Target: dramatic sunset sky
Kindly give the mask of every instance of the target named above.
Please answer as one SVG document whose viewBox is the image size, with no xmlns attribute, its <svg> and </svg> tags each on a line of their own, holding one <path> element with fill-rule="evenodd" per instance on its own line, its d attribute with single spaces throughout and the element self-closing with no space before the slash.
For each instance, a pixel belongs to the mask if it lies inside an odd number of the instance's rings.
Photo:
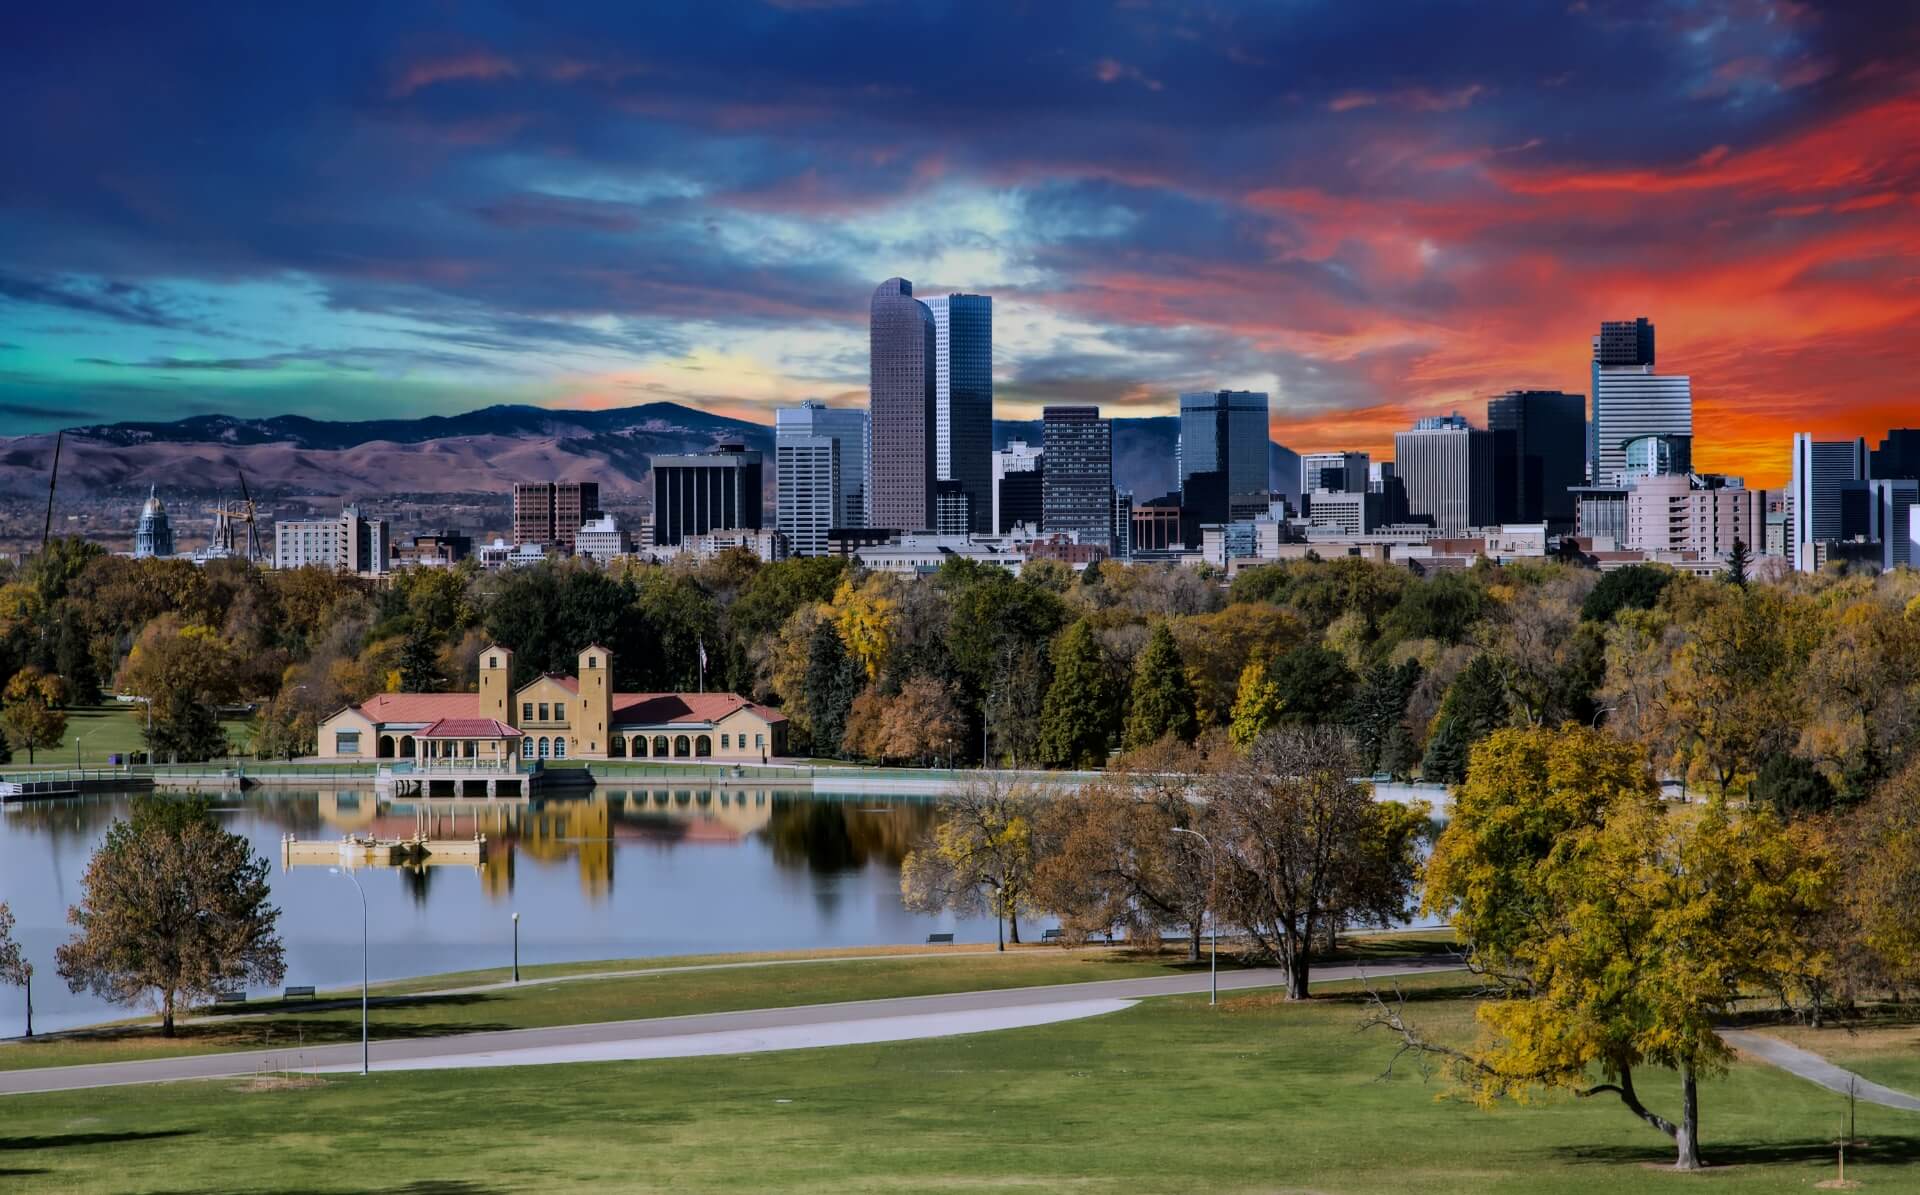
<svg viewBox="0 0 1920 1195">
<path fill-rule="evenodd" d="M 1777 483 L 1791 430 L 1877 436 L 1920 415 L 1920 8 L 1902 3 L 1333 3 L 708 3 L 101 5 L 82 1 L 16 10 L 0 45 L 0 433 L 211 412 L 352 418 L 445 412 L 505 401 L 609 407 L 666 398 L 763 420 L 798 398 L 864 402 L 868 295 L 893 273 L 927 294 L 966 289 L 996 296 L 997 413 L 1025 417 L 1049 400 L 1098 401 L 1113 414 L 1166 413 L 1179 390 L 1231 386 L 1272 392 L 1274 436 L 1295 449 L 1382 448 L 1416 415 L 1459 408 L 1479 420 L 1486 395 L 1517 385 L 1586 390 L 1588 339 L 1599 319 L 1649 315 L 1658 325 L 1661 369 L 1694 376 L 1698 465 Z"/>
</svg>

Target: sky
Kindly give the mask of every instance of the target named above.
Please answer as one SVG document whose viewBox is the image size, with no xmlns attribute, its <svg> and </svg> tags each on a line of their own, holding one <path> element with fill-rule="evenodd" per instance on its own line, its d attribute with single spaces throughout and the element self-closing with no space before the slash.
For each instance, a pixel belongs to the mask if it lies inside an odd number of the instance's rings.
<svg viewBox="0 0 1920 1195">
<path fill-rule="evenodd" d="M 1420 415 L 1459 409 L 1478 421 L 1488 396 L 1516 386 L 1586 391 L 1590 338 L 1600 319 L 1648 316 L 1658 325 L 1660 370 L 1693 375 L 1697 467 L 1778 483 L 1793 430 L 1852 436 L 1920 422 L 1920 10 L 1909 2 L 1467 3 L 728 2 L 438 3 L 30 5 L 0 48 L 0 433 L 208 413 L 358 418 L 453 412 L 498 402 L 606 408 L 666 399 L 763 421 L 801 398 L 865 402 L 867 301 L 882 278 L 906 276 L 922 296 L 964 290 L 996 296 L 996 414 L 1030 418 L 1047 401 L 1097 402 L 1115 416 L 1170 413 L 1181 390 L 1246 387 L 1271 393 L 1274 437 L 1297 450 L 1357 448 L 1390 455 L 1391 436 Z"/>
</svg>

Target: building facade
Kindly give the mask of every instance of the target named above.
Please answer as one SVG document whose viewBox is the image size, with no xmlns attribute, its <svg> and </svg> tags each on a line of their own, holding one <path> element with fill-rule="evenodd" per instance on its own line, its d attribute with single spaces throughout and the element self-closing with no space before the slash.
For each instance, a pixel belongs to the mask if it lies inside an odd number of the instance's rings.
<svg viewBox="0 0 1920 1195">
<path fill-rule="evenodd" d="M 1648 435 L 1693 436 L 1691 380 L 1688 376 L 1655 374 L 1655 327 L 1643 317 L 1633 321 L 1606 321 L 1593 339 L 1592 373 L 1592 411 L 1588 439 L 1588 482 L 1595 485 L 1616 485 L 1625 469 L 1624 446 L 1629 440 Z"/>
<path fill-rule="evenodd" d="M 1884 571 L 1915 564 L 1912 552 L 1913 533 L 1912 512 L 1920 500 L 1920 481 L 1904 478 L 1871 480 L 1867 485 L 1869 508 L 1868 538 L 1880 544 L 1882 552 L 1881 566 Z"/>
<path fill-rule="evenodd" d="M 785 752 L 785 716 L 730 693 L 623 693 L 613 691 L 611 653 L 595 644 L 581 650 L 574 675 L 546 674 L 514 687 L 511 650 L 495 644 L 481 652 L 477 693 L 384 693 L 336 712 L 319 727 L 318 748 L 321 757 L 339 759 L 413 759 L 423 756 L 423 734 L 446 720 L 492 720 L 518 733 L 467 738 L 508 738 L 517 743 L 523 760 L 658 758 L 763 762 Z M 474 758 L 457 748 L 454 754 Z"/>
<path fill-rule="evenodd" d="M 935 331 L 935 480 L 957 482 L 968 498 L 973 533 L 991 533 L 991 499 L 993 324 L 991 295 L 955 294 L 923 300 L 933 319 Z"/>
<path fill-rule="evenodd" d="M 602 562 L 631 553 L 631 546 L 628 536 L 612 515 L 603 515 L 580 525 L 575 536 L 575 554 Z"/>
<path fill-rule="evenodd" d="M 515 484 L 513 488 L 513 544 L 518 545 L 536 543 L 558 547 L 569 552 L 574 551 L 574 537 L 582 523 L 600 517 L 598 484 L 594 482 L 533 482 Z"/>
<path fill-rule="evenodd" d="M 893 277 L 877 287 L 870 304 L 870 351 L 871 491 L 869 513 L 871 526 L 923 531 L 933 525 L 935 484 L 937 480 L 936 331 L 931 310 L 913 296 L 911 282 Z"/>
<path fill-rule="evenodd" d="M 1625 533 L 1618 542 L 1623 549 L 1662 552 L 1697 552 L 1703 559 L 1729 557 L 1736 539 L 1755 555 L 1764 551 L 1769 492 L 1724 484 L 1723 479 L 1680 474 L 1649 477 L 1635 481 L 1625 495 Z"/>
<path fill-rule="evenodd" d="M 1413 430 L 1395 434 L 1395 475 L 1403 485 L 1410 519 L 1427 520 L 1444 535 L 1457 535 L 1469 528 L 1486 526 L 1494 523 L 1493 438 L 1487 431 L 1473 427 L 1459 414 L 1420 419 Z"/>
<path fill-rule="evenodd" d="M 995 534 L 1007 534 L 1016 523 L 1027 522 L 1038 528 L 1042 517 L 1041 487 L 1044 458 L 1040 449 L 1029 445 L 1023 440 L 1011 440 L 1005 449 L 994 452 L 992 462 L 992 527 Z"/>
<path fill-rule="evenodd" d="M 1223 390 L 1180 394 L 1179 472 L 1184 505 L 1193 508 L 1199 501 L 1217 509 L 1202 511 L 1203 516 L 1223 520 L 1265 511 L 1269 489 L 1268 446 L 1269 397 L 1263 392 Z M 1219 475 L 1197 486 L 1190 484 L 1196 475 Z"/>
<path fill-rule="evenodd" d="M 1514 390 L 1488 400 L 1487 429 L 1494 435 L 1496 480 L 1495 511 L 1500 523 L 1546 523 L 1557 530 L 1571 531 L 1575 518 L 1572 488 L 1584 484 L 1586 473 L 1585 453 L 1587 440 L 1585 396 L 1557 391 Z"/>
<path fill-rule="evenodd" d="M 133 555 L 135 559 L 173 557 L 176 551 L 173 533 L 164 503 L 157 496 L 157 491 L 150 486 L 150 494 L 143 507 L 135 528 Z"/>
<path fill-rule="evenodd" d="M 1793 568 L 1803 572 L 1817 572 L 1822 558 L 1814 550 L 1814 544 L 1839 542 L 1843 529 L 1843 492 L 1849 484 L 1866 481 L 1868 470 L 1868 454 L 1864 437 L 1848 441 L 1816 441 L 1810 433 L 1796 433 L 1792 439 L 1791 506 L 1794 518 Z"/>
<path fill-rule="evenodd" d="M 778 448 L 783 439 L 807 436 L 832 438 L 837 448 L 839 484 L 831 516 L 831 525 L 837 527 L 863 527 L 867 525 L 870 448 L 870 419 L 867 411 L 855 408 L 831 408 L 816 400 L 807 400 L 798 407 L 776 411 L 776 487 L 779 476 Z"/>
<path fill-rule="evenodd" d="M 1303 453 L 1300 458 L 1300 495 L 1304 498 L 1317 490 L 1351 493 L 1364 492 L 1369 488 L 1372 468 L 1369 454 L 1360 452 Z"/>
<path fill-rule="evenodd" d="M 1593 485 L 1612 484 L 1615 479 L 1601 472 L 1600 431 L 1600 372 L 1603 368 L 1632 369 L 1651 369 L 1655 362 L 1655 328 L 1644 316 L 1632 320 L 1602 321 L 1598 334 L 1592 338 L 1589 397 L 1593 405 L 1587 428 L 1586 482 Z"/>
<path fill-rule="evenodd" d="M 1092 406 L 1052 406 L 1043 408 L 1043 446 L 1045 466 L 1042 478 L 1043 503 L 1042 526 L 1046 532 L 1077 532 L 1080 543 L 1110 545 L 1112 538 L 1113 481 L 1111 424 Z"/>
<path fill-rule="evenodd" d="M 316 567 L 363 575 L 380 575 L 389 571 L 391 554 L 390 528 L 386 520 L 364 518 L 356 506 L 349 505 L 334 519 L 278 520 L 274 528 L 274 567 L 282 569 Z"/>
<path fill-rule="evenodd" d="M 705 534 L 717 528 L 755 530 L 763 528 L 763 464 L 761 452 L 747 450 L 741 443 L 726 443 L 713 452 L 653 457 L 651 463 L 654 497 L 653 521 L 655 546 L 677 546 L 686 535 Z"/>
<path fill-rule="evenodd" d="M 833 436 L 791 433 L 782 425 L 776 433 L 776 529 L 786 536 L 796 556 L 819 556 L 827 554 L 827 533 L 841 525 L 836 516 L 842 508 L 840 444 Z"/>
</svg>

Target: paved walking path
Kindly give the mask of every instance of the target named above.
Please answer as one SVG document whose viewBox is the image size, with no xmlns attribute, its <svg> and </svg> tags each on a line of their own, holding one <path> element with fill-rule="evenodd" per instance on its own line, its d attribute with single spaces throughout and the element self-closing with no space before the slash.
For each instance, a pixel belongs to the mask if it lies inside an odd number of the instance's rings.
<svg viewBox="0 0 1920 1195">
<path fill-rule="evenodd" d="M 1200 973 L 837 1003 L 373 1042 L 372 1068 L 381 1071 L 426 1066 L 499 1065 L 736 1053 L 947 1035 L 1093 1015 L 1142 998 L 1207 992 L 1208 975 Z M 179 1080 L 245 1076 L 280 1070 L 358 1070 L 362 1050 L 358 1042 L 293 1049 L 264 1050 L 0 1072 L 0 1096 Z M 1459 969 L 1457 958 L 1443 957 L 1319 967 L 1314 982 L 1331 982 L 1368 976 L 1381 978 Z M 1284 971 L 1264 969 L 1221 972 L 1218 986 L 1224 992 L 1284 985 Z"/>
<path fill-rule="evenodd" d="M 1920 1111 L 1920 1097 L 1875 1083 L 1855 1073 L 1840 1067 L 1821 1056 L 1766 1034 L 1748 1030 L 1719 1030 L 1719 1036 L 1729 1045 L 1806 1080 L 1840 1094 L 1846 1094 L 1851 1090 L 1861 1100 L 1897 1109 Z"/>
</svg>

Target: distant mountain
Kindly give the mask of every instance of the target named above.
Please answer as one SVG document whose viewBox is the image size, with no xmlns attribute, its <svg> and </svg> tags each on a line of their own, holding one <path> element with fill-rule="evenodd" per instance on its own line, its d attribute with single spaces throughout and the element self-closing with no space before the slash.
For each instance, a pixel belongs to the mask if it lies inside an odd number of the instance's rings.
<svg viewBox="0 0 1920 1195">
<path fill-rule="evenodd" d="M 702 451 L 728 439 L 771 454 L 774 430 L 767 425 L 716 415 L 668 401 L 616 409 L 573 410 L 502 404 L 451 416 L 335 422 L 288 415 L 254 419 L 226 416 L 198 416 L 171 422 L 122 422 L 69 429 L 62 452 L 59 485 L 63 494 L 113 496 L 156 485 L 175 493 L 229 492 L 241 470 L 257 495 L 353 496 L 387 493 L 501 493 L 515 480 L 597 479 L 609 499 L 643 496 L 651 456 Z M 1145 501 L 1176 489 L 1177 417 L 1115 419 L 1115 483 Z M 0 437 L 0 497 L 44 495 L 54 436 Z M 1275 488 L 1297 488 L 1297 456 L 1283 447 L 1269 445 Z M 995 421 L 994 446 L 1016 439 L 1041 442 L 1039 421 Z"/>
</svg>

